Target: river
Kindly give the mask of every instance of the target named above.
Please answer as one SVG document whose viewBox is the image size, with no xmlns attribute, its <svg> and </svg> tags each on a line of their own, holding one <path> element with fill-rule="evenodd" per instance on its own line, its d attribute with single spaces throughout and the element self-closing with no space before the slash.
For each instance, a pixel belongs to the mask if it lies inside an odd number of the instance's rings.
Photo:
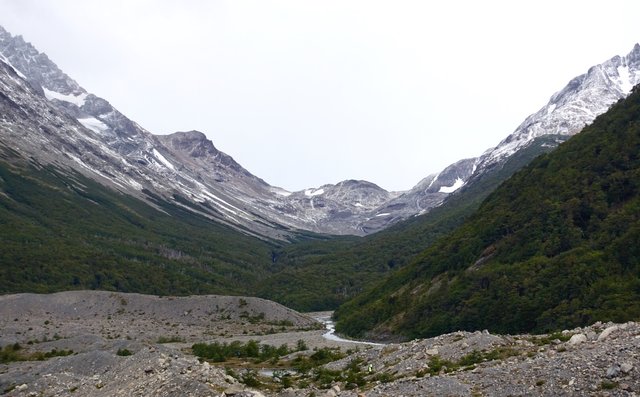
<svg viewBox="0 0 640 397">
<path fill-rule="evenodd" d="M 337 342 L 349 343 L 354 344 L 360 344 L 374 346 L 382 346 L 385 344 L 372 342 L 352 340 L 343 338 L 335 334 L 335 323 L 331 320 L 332 312 L 327 313 L 326 312 L 322 313 L 319 313 L 313 318 L 322 323 L 323 323 L 327 332 L 322 335 L 325 339 Z"/>
</svg>

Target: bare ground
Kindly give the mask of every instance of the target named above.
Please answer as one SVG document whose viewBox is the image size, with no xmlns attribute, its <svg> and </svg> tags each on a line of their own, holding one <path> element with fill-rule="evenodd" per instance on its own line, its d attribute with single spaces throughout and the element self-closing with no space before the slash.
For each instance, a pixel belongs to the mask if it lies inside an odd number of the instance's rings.
<svg viewBox="0 0 640 397">
<path fill-rule="evenodd" d="M 324 339 L 325 330 L 314 318 L 326 317 L 328 313 L 300 314 L 275 303 L 256 298 L 219 296 L 165 297 L 90 291 L 76 291 L 48 295 L 22 294 L 0 296 L 0 345 L 3 354 L 18 343 L 21 354 L 30 355 L 57 352 L 39 361 L 13 361 L 4 359 L 0 365 L 0 395 L 15 396 L 280 396 L 352 397 L 367 396 L 636 396 L 640 393 L 640 324 L 633 322 L 624 324 L 600 323 L 551 335 L 493 335 L 486 332 L 458 332 L 406 343 L 372 346 Z M 309 346 L 308 355 L 322 347 L 349 349 L 350 355 L 322 367 L 336 380 L 303 384 L 312 377 L 302 378 L 289 388 L 275 380 L 258 391 L 241 384 L 242 376 L 230 376 L 223 366 L 199 362 L 188 349 L 195 342 L 250 340 L 277 346 L 284 344 L 294 347 L 299 339 Z M 355 385 L 346 375 L 350 372 L 358 374 L 363 382 Z M 125 349 L 131 352 L 129 356 L 118 354 Z M 245 365 L 256 367 L 248 360 Z"/>
</svg>

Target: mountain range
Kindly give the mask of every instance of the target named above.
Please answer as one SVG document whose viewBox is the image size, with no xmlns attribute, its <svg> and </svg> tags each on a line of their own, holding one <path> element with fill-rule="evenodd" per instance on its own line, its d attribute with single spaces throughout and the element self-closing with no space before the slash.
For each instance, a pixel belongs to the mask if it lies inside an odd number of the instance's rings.
<svg viewBox="0 0 640 397">
<path fill-rule="evenodd" d="M 350 180 L 294 192 L 272 186 L 250 173 L 226 154 L 220 151 L 199 131 L 178 132 L 165 136 L 152 134 L 115 109 L 109 102 L 88 92 L 56 66 L 46 55 L 39 52 L 20 36 L 14 37 L 0 27 L 0 52 L 2 62 L 13 69 L 13 76 L 5 79 L 5 91 L 12 102 L 37 106 L 38 127 L 31 125 L 29 134 L 5 136 L 3 141 L 34 155 L 44 161 L 78 169 L 85 175 L 128 194 L 148 200 L 148 191 L 174 202 L 189 201 L 203 215 L 263 237 L 285 239 L 296 229 L 333 234 L 368 234 L 441 203 L 457 179 L 469 177 L 470 167 L 451 165 L 438 179 L 429 182 L 429 189 L 422 189 L 420 185 L 405 194 L 389 192 L 370 182 Z M 54 140 L 45 153 L 40 149 L 48 139 Z M 23 121 L 22 129 L 37 122 L 32 118 Z"/>
<path fill-rule="evenodd" d="M 427 212 L 470 181 L 481 177 L 487 170 L 500 166 L 512 154 L 544 135 L 564 136 L 574 134 L 618 99 L 624 97 L 639 80 L 640 46 L 624 57 L 617 56 L 571 81 L 567 87 L 554 95 L 546 106 L 526 119 L 516 131 L 497 146 L 477 158 L 460 160 L 438 173 L 427 176 L 408 192 L 388 192 L 371 182 L 349 180 L 292 193 L 271 185 L 247 171 L 230 156 L 216 149 L 203 133 L 196 131 L 178 132 L 168 135 L 154 135 L 118 111 L 106 100 L 89 93 L 19 35 L 13 36 L 0 27 L 0 60 L 14 70 L 6 70 L 4 89 L 8 99 L 21 106 L 32 105 L 34 114 L 19 122 L 16 115 L 12 124 L 5 123 L 3 143 L 48 163 L 72 168 L 108 186 L 151 203 L 158 196 L 210 218 L 256 236 L 287 240 L 298 230 L 340 235 L 344 234 L 363 235 L 373 233 L 405 219 Z M 30 134 L 10 133 L 19 129 Z"/>
<path fill-rule="evenodd" d="M 301 310 L 334 309 L 358 295 L 374 301 L 382 297 L 366 293 L 383 279 L 417 269 L 428 249 L 473 218 L 485 199 L 493 197 L 492 192 L 535 158 L 552 151 L 629 94 L 640 81 L 640 46 L 636 44 L 629 54 L 611 58 L 575 78 L 496 146 L 475 158 L 459 160 L 439 172 L 428 175 L 406 192 L 389 192 L 370 182 L 350 180 L 292 192 L 267 184 L 220 150 L 200 131 L 185 131 L 155 136 L 110 105 L 108 101 L 87 92 L 32 45 L 0 28 L 0 235 L 2 242 L 0 275 L 2 292 L 35 291 L 43 292 L 83 288 L 166 294 L 218 293 L 247 294 L 269 298 Z M 388 317 L 365 327 L 348 310 L 365 304 L 357 299 L 341 310 L 341 330 L 356 334 L 389 326 Z M 381 291 L 397 294 L 388 284 Z"/>
</svg>

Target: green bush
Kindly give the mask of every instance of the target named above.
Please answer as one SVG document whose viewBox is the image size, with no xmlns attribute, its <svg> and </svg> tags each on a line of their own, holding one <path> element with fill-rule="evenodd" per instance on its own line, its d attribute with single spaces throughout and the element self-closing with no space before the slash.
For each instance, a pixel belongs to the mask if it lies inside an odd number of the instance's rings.
<svg viewBox="0 0 640 397">
<path fill-rule="evenodd" d="M 129 356 L 133 355 L 133 352 L 125 348 L 119 348 L 116 354 L 119 356 Z"/>
<path fill-rule="evenodd" d="M 160 336 L 156 341 L 156 343 L 162 344 L 169 343 L 181 343 L 185 342 L 184 338 L 177 336 Z"/>
</svg>

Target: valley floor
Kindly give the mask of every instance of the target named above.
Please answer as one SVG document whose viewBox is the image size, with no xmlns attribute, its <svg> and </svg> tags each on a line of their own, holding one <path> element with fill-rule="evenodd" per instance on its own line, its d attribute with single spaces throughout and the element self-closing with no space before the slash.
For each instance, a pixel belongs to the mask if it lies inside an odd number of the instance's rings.
<svg viewBox="0 0 640 397">
<path fill-rule="evenodd" d="M 80 291 L 46 295 L 23 294 L 0 296 L 0 395 L 12 396 L 350 396 L 559 396 L 634 396 L 640 393 L 640 323 L 600 324 L 550 335 L 493 335 L 486 332 L 460 332 L 399 344 L 371 345 L 328 339 L 323 325 L 312 318 L 326 319 L 329 313 L 299 314 L 272 302 L 254 298 L 212 296 L 180 298 L 101 292 Z M 192 343 L 250 341 L 276 346 L 287 344 L 291 349 L 300 344 L 308 348 L 267 363 L 238 357 L 221 363 L 200 362 L 191 351 Z M 304 377 L 291 369 L 291 363 L 327 353 L 334 352 L 330 361 L 309 369 Z"/>
</svg>

